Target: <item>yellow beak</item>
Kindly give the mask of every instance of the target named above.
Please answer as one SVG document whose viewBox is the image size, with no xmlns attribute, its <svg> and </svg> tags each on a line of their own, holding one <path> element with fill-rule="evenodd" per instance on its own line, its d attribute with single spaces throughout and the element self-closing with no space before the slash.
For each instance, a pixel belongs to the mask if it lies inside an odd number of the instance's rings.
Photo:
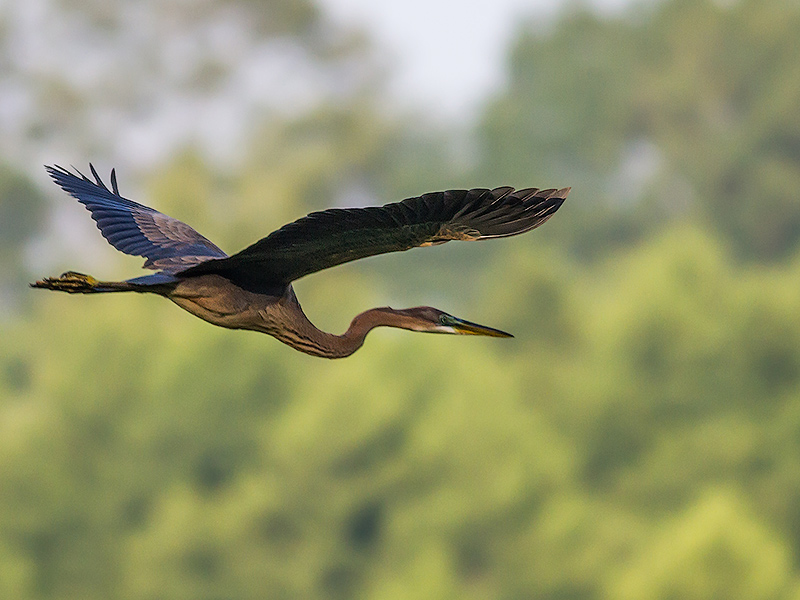
<svg viewBox="0 0 800 600">
<path fill-rule="evenodd" d="M 451 325 L 457 334 L 476 335 L 505 338 L 510 338 L 514 337 L 513 335 L 499 330 L 460 319 L 454 318 L 455 322 Z"/>
</svg>

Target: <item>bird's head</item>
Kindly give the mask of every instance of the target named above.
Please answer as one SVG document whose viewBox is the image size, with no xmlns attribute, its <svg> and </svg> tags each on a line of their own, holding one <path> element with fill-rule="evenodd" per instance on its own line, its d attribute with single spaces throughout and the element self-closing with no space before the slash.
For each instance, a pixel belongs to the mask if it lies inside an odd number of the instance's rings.
<svg viewBox="0 0 800 600">
<path fill-rule="evenodd" d="M 433 307 L 423 306 L 393 311 L 397 315 L 404 319 L 403 327 L 411 330 L 423 332 L 466 335 L 477 335 L 506 338 L 513 337 L 511 334 L 492 328 L 461 319 Z"/>
</svg>

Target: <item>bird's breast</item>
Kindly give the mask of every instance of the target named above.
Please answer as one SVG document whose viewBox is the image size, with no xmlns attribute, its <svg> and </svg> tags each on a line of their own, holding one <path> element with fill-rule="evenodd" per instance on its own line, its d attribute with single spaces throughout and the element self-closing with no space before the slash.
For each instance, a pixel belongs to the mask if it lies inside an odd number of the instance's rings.
<svg viewBox="0 0 800 600">
<path fill-rule="evenodd" d="M 263 314 L 270 306 L 280 302 L 280 297 L 256 293 L 242 289 L 220 275 L 204 275 L 182 279 L 168 295 L 169 299 L 188 312 L 210 323 L 227 328 L 263 330 Z"/>
</svg>

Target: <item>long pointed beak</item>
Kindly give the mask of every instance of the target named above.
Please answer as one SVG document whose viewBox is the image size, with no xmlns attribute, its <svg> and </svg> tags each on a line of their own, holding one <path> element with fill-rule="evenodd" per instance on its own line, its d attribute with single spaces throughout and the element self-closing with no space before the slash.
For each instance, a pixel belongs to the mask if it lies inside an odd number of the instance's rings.
<svg viewBox="0 0 800 600">
<path fill-rule="evenodd" d="M 500 330 L 456 318 L 452 326 L 456 334 L 477 335 L 505 338 L 510 338 L 514 337 L 513 335 Z"/>
</svg>

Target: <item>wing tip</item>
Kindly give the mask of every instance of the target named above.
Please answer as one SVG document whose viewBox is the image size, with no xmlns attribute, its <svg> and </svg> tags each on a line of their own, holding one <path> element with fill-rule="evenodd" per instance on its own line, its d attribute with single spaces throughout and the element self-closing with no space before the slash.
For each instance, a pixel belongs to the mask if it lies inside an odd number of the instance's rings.
<svg viewBox="0 0 800 600">
<path fill-rule="evenodd" d="M 563 205 L 572 187 L 542 189 L 536 188 L 524 188 L 507 192 L 508 187 L 492 189 L 492 201 L 477 207 L 469 207 L 473 210 L 459 212 L 456 218 L 480 232 L 480 236 L 468 239 L 489 239 L 512 236 L 527 232 L 544 224 Z"/>
<path fill-rule="evenodd" d="M 94 177 L 94 181 L 85 175 L 80 170 L 71 165 L 71 170 L 57 164 L 49 165 L 45 164 L 44 168 L 53 181 L 66 192 L 80 200 L 75 189 L 71 188 L 76 184 L 88 184 L 123 199 L 119 191 L 118 183 L 115 169 L 112 168 L 110 176 L 111 186 L 110 190 L 100 176 L 93 163 L 89 162 L 90 173 Z"/>
</svg>

